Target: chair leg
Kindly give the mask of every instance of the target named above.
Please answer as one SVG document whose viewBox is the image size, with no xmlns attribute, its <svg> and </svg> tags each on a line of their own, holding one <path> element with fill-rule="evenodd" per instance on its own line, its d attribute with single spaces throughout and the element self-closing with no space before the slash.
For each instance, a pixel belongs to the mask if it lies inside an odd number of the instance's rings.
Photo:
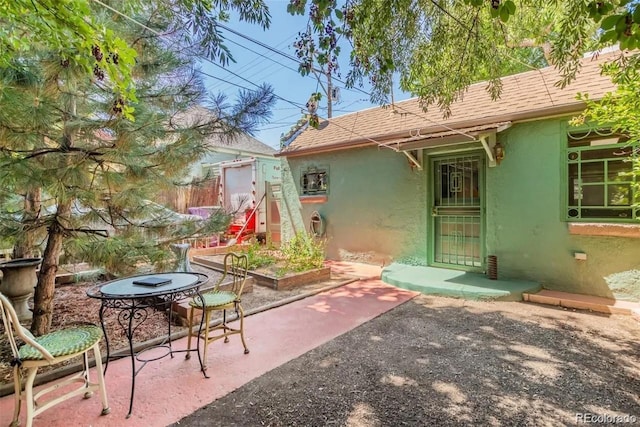
<svg viewBox="0 0 640 427">
<path fill-rule="evenodd" d="M 34 400 L 33 387 L 34 382 L 38 368 L 34 367 L 28 369 L 25 385 L 26 414 L 27 419 L 26 422 L 26 427 L 32 427 L 35 409 L 35 404 Z"/>
<path fill-rule="evenodd" d="M 244 347 L 244 354 L 248 354 L 249 350 L 246 344 L 244 334 L 244 312 L 242 306 L 239 304 L 237 304 L 237 308 L 239 312 L 240 328 L 240 330 L 241 340 Z"/>
<path fill-rule="evenodd" d="M 203 315 L 205 316 L 204 346 L 203 357 L 203 363 L 206 369 L 207 365 L 207 352 L 209 344 L 209 334 L 210 324 L 211 310 L 204 309 L 203 311 Z"/>
<path fill-rule="evenodd" d="M 14 367 L 13 377 L 14 375 L 14 402 L 15 400 L 14 416 L 12 421 L 9 427 L 17 427 L 20 423 L 19 418 L 21 407 L 22 394 L 21 375 L 20 367 L 16 364 Z"/>
<path fill-rule="evenodd" d="M 100 353 L 99 343 L 96 343 L 93 348 L 96 364 L 96 368 L 98 379 L 99 391 L 103 408 L 100 415 L 106 415 L 110 413 L 110 408 L 108 404 L 104 375 L 102 363 L 101 352 Z"/>
<path fill-rule="evenodd" d="M 197 310 L 193 307 L 190 307 L 189 313 L 188 324 L 188 332 L 187 351 L 185 357 L 186 360 L 190 359 L 191 340 L 193 335 L 192 330 L 193 325 L 194 311 Z"/>
<path fill-rule="evenodd" d="M 86 399 L 90 398 L 93 394 L 93 392 L 90 388 L 91 383 L 90 374 L 90 366 L 88 356 L 88 350 L 83 353 L 84 380 L 85 388 L 89 389 L 89 390 L 85 392 L 84 397 Z"/>
<path fill-rule="evenodd" d="M 222 319 L 223 334 L 225 338 L 224 341 L 224 343 L 228 343 L 229 342 L 228 331 L 230 328 L 227 327 L 226 318 L 226 309 L 223 309 L 223 321 Z"/>
</svg>

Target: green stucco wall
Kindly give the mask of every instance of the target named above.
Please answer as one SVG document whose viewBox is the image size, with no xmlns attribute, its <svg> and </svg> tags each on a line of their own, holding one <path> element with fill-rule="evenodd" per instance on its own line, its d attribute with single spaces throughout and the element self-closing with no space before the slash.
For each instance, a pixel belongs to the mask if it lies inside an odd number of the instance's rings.
<svg viewBox="0 0 640 427">
<path fill-rule="evenodd" d="M 640 300 L 640 239 L 628 237 L 607 237 L 571 235 L 564 217 L 566 118 L 517 124 L 497 136 L 507 154 L 499 166 L 485 168 L 485 253 L 497 255 L 499 278 L 537 281 L 549 289 L 609 297 Z M 302 226 L 308 229 L 311 213 L 316 209 L 326 220 L 327 258 L 381 263 L 407 256 L 427 260 L 427 223 L 430 213 L 427 208 L 427 172 L 411 169 L 405 156 L 385 148 L 364 148 L 302 157 L 283 158 L 283 197 L 289 199 L 292 215 L 282 221 L 285 241 L 292 218 L 296 218 L 298 231 Z M 300 203 L 299 192 L 300 174 L 309 167 L 328 168 L 330 180 L 326 202 L 312 204 Z M 574 258 L 575 251 L 587 253 L 587 260 L 581 261 Z M 428 166 L 428 153 L 424 153 L 423 165 Z"/>
<path fill-rule="evenodd" d="M 312 212 L 318 211 L 326 223 L 327 257 L 332 259 L 355 260 L 383 264 L 403 254 L 426 258 L 425 176 L 423 172 L 412 169 L 404 155 L 385 148 L 363 148 L 319 155 L 309 158 L 295 158 L 283 159 L 283 190 L 294 216 L 296 211 L 300 212 L 297 230 L 303 227 L 308 230 Z M 310 167 L 327 168 L 329 172 L 329 188 L 325 203 L 301 203 L 298 194 L 301 174 Z"/>
<path fill-rule="evenodd" d="M 640 270 L 640 239 L 617 237 L 582 236 L 569 234 L 565 217 L 564 198 L 565 184 L 564 151 L 566 143 L 566 120 L 557 119 L 516 125 L 498 137 L 505 148 L 506 155 L 500 166 L 487 169 L 486 223 L 487 227 L 487 253 L 498 255 L 499 273 L 506 277 L 539 281 L 545 288 L 610 297 L 614 296 L 623 297 L 630 292 L 640 296 L 640 280 L 633 271 Z M 574 259 L 574 252 L 585 252 L 588 260 L 583 261 Z M 631 288 L 631 292 L 624 291 L 620 288 Z"/>
</svg>

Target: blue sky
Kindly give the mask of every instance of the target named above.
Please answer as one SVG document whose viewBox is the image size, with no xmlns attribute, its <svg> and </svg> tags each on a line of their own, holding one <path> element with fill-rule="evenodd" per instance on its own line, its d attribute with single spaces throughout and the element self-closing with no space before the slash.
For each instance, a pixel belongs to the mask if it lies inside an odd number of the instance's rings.
<svg viewBox="0 0 640 427">
<path fill-rule="evenodd" d="M 206 87 L 211 93 L 223 92 L 233 100 L 239 89 L 235 84 L 250 89 L 255 88 L 254 84 L 269 83 L 277 96 L 286 100 L 279 99 L 273 109 L 273 114 L 269 122 L 261 126 L 255 137 L 264 143 L 278 149 L 281 134 L 287 132 L 304 113 L 300 106 L 305 105 L 311 93 L 322 90 L 315 75 L 301 76 L 297 70 L 297 63 L 264 47 L 248 39 L 252 39 L 295 58 L 295 51 L 292 46 L 298 34 L 306 28 L 308 17 L 299 15 L 293 16 L 286 12 L 287 0 L 267 0 L 272 18 L 270 28 L 262 31 L 261 26 L 234 21 L 225 25 L 241 35 L 228 31 L 223 32 L 227 46 L 237 62 L 228 65 L 225 69 L 203 62 L 202 70 L 218 79 L 205 77 Z M 368 88 L 354 89 L 347 89 L 338 81 L 334 80 L 333 85 L 340 88 L 340 100 L 333 103 L 333 117 L 372 107 L 367 94 Z M 348 53 L 343 46 L 341 63 L 342 82 L 348 71 Z M 322 119 L 327 116 L 327 106 L 324 94 L 318 113 Z M 405 99 L 409 96 L 398 93 L 393 94 L 396 100 Z M 326 78 L 321 82 L 326 85 Z"/>
</svg>

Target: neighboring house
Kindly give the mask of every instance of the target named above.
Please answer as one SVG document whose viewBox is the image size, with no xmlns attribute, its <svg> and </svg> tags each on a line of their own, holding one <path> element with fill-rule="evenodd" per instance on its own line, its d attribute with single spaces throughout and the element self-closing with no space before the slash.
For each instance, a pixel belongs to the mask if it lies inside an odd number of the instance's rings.
<svg viewBox="0 0 640 427">
<path fill-rule="evenodd" d="M 243 134 L 231 141 L 226 141 L 218 136 L 209 136 L 206 141 L 209 152 L 199 163 L 194 165 L 191 172 L 191 176 L 203 177 L 207 176 L 214 177 L 219 174 L 219 166 L 220 162 L 233 160 L 246 159 L 251 157 L 258 158 L 269 158 L 273 159 L 277 150 L 246 134 Z M 202 115 L 211 114 L 203 109 L 198 109 L 196 113 L 192 112 L 190 114 Z"/>
<path fill-rule="evenodd" d="M 280 161 L 274 157 L 275 149 L 246 134 L 242 134 L 229 141 L 215 135 L 207 137 L 205 142 L 209 151 L 200 162 L 192 166 L 190 178 L 210 178 L 214 181 L 216 208 L 220 207 L 227 212 L 236 213 L 230 231 L 233 235 L 241 229 L 254 232 L 266 239 L 269 233 L 272 242 L 279 242 L 279 218 L 277 207 L 273 207 L 266 202 L 267 182 L 271 185 L 279 186 L 281 180 Z M 211 112 L 203 108 L 197 108 L 190 111 L 185 119 L 194 122 L 207 120 Z M 192 200 L 187 209 L 188 212 L 206 217 L 211 211 L 211 206 L 196 206 Z M 209 187 L 205 187 L 204 191 L 211 192 Z M 250 222 L 244 228 L 245 222 Z M 197 200 L 202 198 L 192 197 Z"/>
<path fill-rule="evenodd" d="M 187 180 L 208 178 L 206 182 L 188 189 L 184 188 L 175 192 L 166 194 L 164 203 L 179 211 L 205 216 L 211 212 L 211 207 L 225 205 L 221 199 L 222 193 L 220 174 L 221 170 L 220 165 L 225 162 L 238 161 L 249 161 L 253 160 L 262 164 L 268 164 L 278 168 L 278 181 L 280 180 L 279 173 L 279 167 L 280 161 L 274 157 L 275 149 L 246 134 L 241 134 L 232 139 L 226 138 L 222 135 L 209 135 L 204 141 L 207 149 L 206 153 L 200 161 L 192 165 L 187 175 Z M 208 122 L 211 118 L 213 113 L 204 107 L 195 107 L 173 119 L 176 124 L 186 124 L 192 126 Z M 238 184 L 241 188 L 252 187 L 251 181 L 247 184 L 243 174 Z M 227 179 L 226 185 L 233 187 L 233 173 Z M 250 206 L 255 206 L 258 200 L 249 200 Z M 232 210 L 232 206 L 222 206 L 226 209 Z"/>
<path fill-rule="evenodd" d="M 585 106 L 575 98 L 578 92 L 587 92 L 593 100 L 614 89 L 608 78 L 600 75 L 600 64 L 613 56 L 602 54 L 596 61 L 585 57 L 578 79 L 563 90 L 554 84 L 560 79 L 552 67 L 504 77 L 501 99 L 492 102 L 483 82 L 470 86 L 461 100 L 454 103 L 447 118 L 435 107 L 423 112 L 417 99 L 406 100 L 385 108 L 373 108 L 320 122 L 319 129 L 307 128 L 278 154 L 283 157 L 283 197 L 293 213 L 283 212 L 283 236 L 310 227 L 312 214 L 319 213 L 324 222 L 328 258 L 387 264 L 394 260 L 475 272 L 486 272 L 488 255 L 497 256 L 499 278 L 531 280 L 551 289 L 603 296 L 631 297 L 640 295 L 640 215 L 638 187 L 633 188 L 637 179 L 627 173 L 633 165 L 628 160 L 639 148 L 627 146 L 624 136 L 611 134 L 609 130 L 570 126 L 568 120 Z"/>
</svg>

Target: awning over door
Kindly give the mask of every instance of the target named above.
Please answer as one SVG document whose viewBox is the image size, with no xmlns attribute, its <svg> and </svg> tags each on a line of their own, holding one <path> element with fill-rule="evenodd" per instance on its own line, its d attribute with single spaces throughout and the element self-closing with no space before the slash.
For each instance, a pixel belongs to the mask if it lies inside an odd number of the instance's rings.
<svg viewBox="0 0 640 427">
<path fill-rule="evenodd" d="M 420 167 L 418 160 L 411 155 L 410 151 L 474 143 L 481 145 L 485 150 L 489 159 L 489 166 L 495 166 L 495 160 L 493 150 L 496 140 L 495 135 L 507 129 L 511 126 L 511 122 L 500 122 L 456 129 L 449 129 L 439 132 L 434 132 L 424 135 L 420 134 L 420 130 L 416 130 L 414 135 L 407 137 L 386 141 L 383 145 L 405 153 L 411 161 Z"/>
</svg>

